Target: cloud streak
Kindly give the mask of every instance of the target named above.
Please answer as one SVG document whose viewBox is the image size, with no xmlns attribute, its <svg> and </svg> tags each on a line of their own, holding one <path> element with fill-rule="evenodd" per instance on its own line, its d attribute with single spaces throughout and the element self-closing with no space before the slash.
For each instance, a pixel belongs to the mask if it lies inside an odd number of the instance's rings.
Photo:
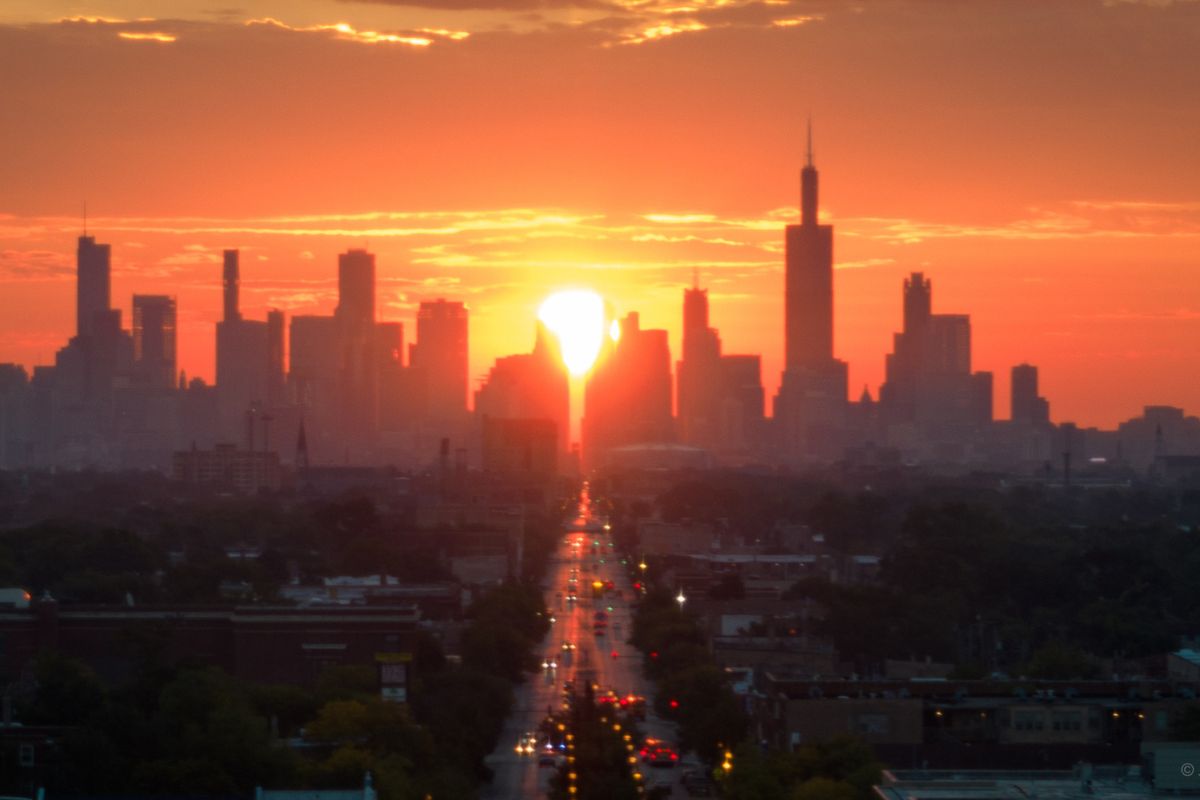
<svg viewBox="0 0 1200 800">
<path fill-rule="evenodd" d="M 306 26 L 294 26 L 274 18 L 266 17 L 247 20 L 244 24 L 248 26 L 263 26 L 296 33 L 318 33 L 330 35 L 337 39 L 365 44 L 397 44 L 420 48 L 428 47 L 440 39 L 448 41 L 460 41 L 469 37 L 469 32 L 439 28 L 423 28 L 408 30 L 382 31 L 359 29 L 347 22 L 339 22 Z"/>
<path fill-rule="evenodd" d="M 161 43 L 172 43 L 178 40 L 176 35 L 160 31 L 139 32 L 135 31 L 121 31 L 117 33 L 118 38 L 131 41 L 145 41 Z"/>
<path fill-rule="evenodd" d="M 27 250 L 6 249 L 0 251 L 0 281 L 26 281 L 61 280 L 74 277 L 74 266 L 69 256 L 55 251 L 39 249 Z"/>
</svg>

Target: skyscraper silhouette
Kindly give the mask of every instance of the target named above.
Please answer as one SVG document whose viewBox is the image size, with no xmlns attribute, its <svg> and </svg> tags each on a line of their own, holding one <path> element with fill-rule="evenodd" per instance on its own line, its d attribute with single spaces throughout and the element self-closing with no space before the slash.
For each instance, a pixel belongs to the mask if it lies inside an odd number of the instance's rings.
<svg viewBox="0 0 1200 800">
<path fill-rule="evenodd" d="M 717 332 L 709 326 L 709 312 L 707 291 L 694 282 L 693 287 L 684 290 L 682 348 L 682 357 L 677 366 L 677 411 L 681 440 L 687 443 L 710 448 L 715 446 L 718 428 L 721 345 Z"/>
<path fill-rule="evenodd" d="M 584 454 L 590 468 L 602 465 L 613 448 L 627 445 L 669 442 L 673 440 L 672 399 L 669 344 L 666 330 L 641 329 L 639 315 L 633 311 L 619 323 L 620 334 L 615 343 L 608 339 L 589 377 L 585 391 L 585 414 L 582 427 Z"/>
<path fill-rule="evenodd" d="M 537 322 L 533 352 L 498 358 L 475 397 L 475 411 L 482 425 L 485 463 L 496 463 L 495 455 L 515 447 L 527 448 L 533 446 L 533 441 L 548 433 L 550 450 L 548 463 L 551 471 L 564 459 L 568 451 L 569 427 L 569 386 L 566 371 L 556 338 L 547 331 L 543 323 Z"/>
<path fill-rule="evenodd" d="M 1013 422 L 1028 425 L 1049 425 L 1049 407 L 1047 401 L 1039 395 L 1038 378 L 1038 367 L 1026 363 L 1014 366 L 1011 371 L 1011 418 Z"/>
<path fill-rule="evenodd" d="M 905 279 L 903 290 L 903 321 L 904 331 L 909 332 L 924 330 L 928 325 L 932 312 L 932 290 L 931 281 L 925 278 L 923 273 L 918 272 Z"/>
<path fill-rule="evenodd" d="M 444 419 L 465 415 L 468 380 L 468 311 L 462 302 L 439 300 L 421 302 L 418 312 L 416 341 L 411 350 L 411 364 L 413 368 L 423 371 L 428 383 L 428 413 L 430 417 Z"/>
<path fill-rule="evenodd" d="M 230 322 L 240 320 L 241 316 L 239 306 L 239 251 L 235 249 L 225 249 L 223 253 L 223 321 Z"/>
<path fill-rule="evenodd" d="M 223 319 L 216 323 L 216 381 L 219 434 L 223 442 L 237 442 L 245 440 L 246 414 L 262 414 L 282 402 L 282 349 L 283 321 L 281 311 L 273 329 L 267 321 L 245 319 L 239 307 L 240 266 L 238 249 L 230 249 L 223 252 Z M 272 353 L 277 349 L 278 364 L 272 364 Z M 273 381 L 277 396 L 271 397 Z"/>
<path fill-rule="evenodd" d="M 902 283 L 904 328 L 893 336 L 893 350 L 885 359 L 886 379 L 880 390 L 880 407 L 888 440 L 900 445 L 915 457 L 958 458 L 980 430 L 992 422 L 993 375 L 989 372 L 972 372 L 972 336 L 970 316 L 963 314 L 932 314 L 932 282 L 919 272 L 913 274 Z"/>
<path fill-rule="evenodd" d="M 813 162 L 811 125 L 809 125 L 806 163 L 801 172 L 801 224 L 787 226 L 785 240 L 786 277 L 785 292 L 785 364 L 788 369 L 799 367 L 825 367 L 833 358 L 833 226 L 818 224 L 818 173 Z"/>
<path fill-rule="evenodd" d="M 367 251 L 353 249 L 338 256 L 338 303 L 335 314 L 344 324 L 348 324 L 355 328 L 365 329 L 375 322 L 375 277 L 376 273 L 375 256 Z"/>
<path fill-rule="evenodd" d="M 107 316 L 110 308 L 110 270 L 111 248 L 109 244 L 97 244 L 92 236 L 79 236 L 77 250 L 77 282 L 76 287 L 77 303 L 76 336 L 91 336 L 98 326 L 105 324 L 102 319 Z"/>
<path fill-rule="evenodd" d="M 336 401 L 339 360 L 338 337 L 334 318 L 330 316 L 312 315 L 292 315 L 289 324 L 289 370 L 288 379 L 291 396 L 309 421 L 309 451 L 328 458 L 326 435 L 336 425 L 337 406 Z"/>
<path fill-rule="evenodd" d="M 267 399 L 269 407 L 278 407 L 285 402 L 286 357 L 285 352 L 285 313 L 278 309 L 271 309 L 267 315 Z"/>
<path fill-rule="evenodd" d="M 739 463 L 751 458 L 759 442 L 763 420 L 763 394 L 760 357 L 747 355 L 723 355 L 719 332 L 709 325 L 708 293 L 694 281 L 693 287 L 684 291 L 683 328 L 683 356 L 677 364 L 677 412 L 680 438 L 683 443 L 705 448 L 718 463 Z"/>
<path fill-rule="evenodd" d="M 378 420 L 378 366 L 375 353 L 377 334 L 375 323 L 375 256 L 365 250 L 353 249 L 338 256 L 338 303 L 334 313 L 339 344 L 339 427 L 351 451 L 363 451 L 372 447 Z"/>
<path fill-rule="evenodd" d="M 809 124 L 806 163 L 801 172 L 801 224 L 786 226 L 785 234 L 785 367 L 775 405 L 775 442 L 784 461 L 829 460 L 840 457 L 844 446 L 847 405 L 847 363 L 833 357 L 833 228 L 818 222 L 818 173 L 813 162 L 811 124 Z"/>
<path fill-rule="evenodd" d="M 133 297 L 133 342 L 135 374 L 143 385 L 156 388 L 174 388 L 177 379 L 176 360 L 176 305 L 175 298 L 163 295 L 135 295 Z"/>
</svg>

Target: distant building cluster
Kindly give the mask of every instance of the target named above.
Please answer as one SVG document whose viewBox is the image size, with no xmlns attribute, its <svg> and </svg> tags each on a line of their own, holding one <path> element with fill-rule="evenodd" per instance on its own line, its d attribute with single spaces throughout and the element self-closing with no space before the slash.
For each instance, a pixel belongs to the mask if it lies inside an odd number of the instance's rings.
<svg viewBox="0 0 1200 800">
<path fill-rule="evenodd" d="M 569 387 L 556 342 L 539 324 L 532 353 L 500 357 L 474 393 L 474 408 L 468 409 L 468 308 L 460 301 L 421 302 L 406 359 L 403 324 L 376 318 L 376 256 L 354 249 L 338 257 L 338 302 L 332 315 L 286 315 L 271 309 L 263 321 L 244 318 L 239 305 L 239 252 L 226 249 L 223 261 L 223 318 L 216 323 L 216 385 L 188 379 L 177 364 L 177 306 L 173 296 L 133 295 L 130 331 L 110 301 L 110 247 L 85 234 L 77 242 L 76 333 L 47 366 L 0 365 L 0 468 L 154 468 L 190 481 L 222 480 L 248 492 L 277 485 L 281 468 L 348 464 L 423 467 L 448 458 L 505 473 L 537 475 L 615 464 L 634 466 L 776 465 L 802 467 L 846 461 L 869 465 L 919 464 L 1015 470 L 1062 482 L 1120 480 L 1127 471 L 1165 475 L 1200 473 L 1200 419 L 1156 405 L 1110 432 L 1054 423 L 1033 364 L 1012 367 L 1010 420 L 995 420 L 993 373 L 972 369 L 971 319 L 965 314 L 935 313 L 931 278 L 916 271 L 902 288 L 903 324 L 885 361 L 885 381 L 874 398 L 867 387 L 851 402 L 845 362 L 834 356 L 833 228 L 818 221 L 818 173 L 812 161 L 811 136 L 808 161 L 801 172 L 800 223 L 785 226 L 785 367 L 768 417 L 758 354 L 723 354 L 719 332 L 710 326 L 708 294 L 697 281 L 683 292 L 682 353 L 673 373 L 667 331 L 643 329 L 636 311 L 615 323 L 587 382 L 580 451 L 570 440 Z M 269 467 L 249 453 L 268 454 Z"/>
<path fill-rule="evenodd" d="M 281 310 L 270 310 L 265 320 L 245 319 L 239 305 L 240 269 L 238 250 L 223 252 L 223 317 L 215 325 L 216 385 L 188 378 L 177 366 L 177 306 L 173 296 L 134 295 L 132 331 L 123 329 L 120 310 L 110 307 L 111 248 L 84 234 L 78 244 L 76 332 L 51 365 L 35 367 L 32 377 L 19 365 L 0 365 L 0 468 L 158 468 L 190 482 L 226 484 L 247 491 L 278 487 L 281 463 L 372 464 L 412 461 L 420 453 L 437 453 L 440 440 L 462 441 L 468 436 L 467 391 L 468 310 L 462 303 L 440 300 L 420 304 L 416 342 L 405 365 L 403 325 L 375 319 L 375 256 L 360 249 L 341 254 L 338 265 L 339 302 L 332 316 L 298 315 L 287 320 Z"/>
</svg>

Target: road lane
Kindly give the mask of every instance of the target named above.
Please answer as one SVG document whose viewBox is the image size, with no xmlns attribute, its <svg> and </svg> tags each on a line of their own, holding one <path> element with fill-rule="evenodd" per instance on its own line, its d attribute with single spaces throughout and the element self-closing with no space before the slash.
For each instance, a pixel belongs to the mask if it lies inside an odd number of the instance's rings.
<svg viewBox="0 0 1200 800">
<path fill-rule="evenodd" d="M 555 552 L 548 561 L 545 602 L 553 621 L 540 646 L 540 657 L 557 661 L 557 668 L 545 668 L 517 688 L 514 710 L 507 721 L 496 749 L 485 761 L 494 771 L 493 780 L 480 795 L 490 800 L 545 797 L 553 768 L 538 766 L 538 755 L 517 754 L 515 748 L 524 733 L 537 731 L 549 708 L 558 713 L 563 707 L 563 685 L 570 680 L 581 691 L 583 678 L 589 676 L 594 683 L 623 695 L 631 693 L 646 697 L 647 719 L 638 725 L 644 734 L 676 744 L 675 725 L 653 714 L 653 685 L 642 675 L 640 653 L 625 641 L 632 631 L 632 605 L 635 595 L 630 578 L 611 547 L 611 539 L 601 520 L 592 515 L 585 483 L 576 518 L 566 525 Z M 639 764 L 649 784 L 671 784 L 675 796 L 684 796 L 678 786 L 678 769 L 655 768 Z M 605 610 L 609 622 L 601 636 L 594 633 L 593 623 L 596 610 Z M 592 582 L 613 582 L 613 590 L 594 596 Z M 573 588 L 578 600 L 568 600 Z"/>
</svg>

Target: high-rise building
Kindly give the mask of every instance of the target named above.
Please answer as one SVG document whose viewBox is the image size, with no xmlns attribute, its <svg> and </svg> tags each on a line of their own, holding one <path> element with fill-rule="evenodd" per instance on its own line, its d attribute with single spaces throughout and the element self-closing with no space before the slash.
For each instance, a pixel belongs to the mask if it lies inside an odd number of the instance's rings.
<svg viewBox="0 0 1200 800">
<path fill-rule="evenodd" d="M 569 432 L 569 387 L 566 371 L 554 337 L 547 332 L 543 324 L 538 322 L 533 352 L 498 358 L 475 397 L 475 412 L 486 430 L 488 421 L 541 421 L 551 425 L 558 460 L 564 459 L 568 451 Z M 484 435 L 485 446 L 497 444 Z M 540 431 L 546 430 L 544 425 L 531 428 Z"/>
<path fill-rule="evenodd" d="M 903 289 L 903 330 L 907 332 L 915 332 L 923 329 L 928 325 L 932 312 L 932 290 L 931 281 L 925 278 L 922 273 L 916 272 L 904 280 Z"/>
<path fill-rule="evenodd" d="M 378 368 L 375 352 L 377 333 L 375 319 L 375 256 L 364 250 L 350 250 L 338 257 L 338 302 L 334 316 L 338 327 L 339 357 L 338 387 L 339 393 L 339 428 L 351 451 L 363 451 L 372 446 L 378 423 Z"/>
<path fill-rule="evenodd" d="M 133 295 L 133 333 L 134 371 L 139 381 L 144 385 L 157 388 L 175 388 L 177 379 L 176 360 L 176 298 L 163 295 Z"/>
<path fill-rule="evenodd" d="M 971 374 L 972 388 L 972 416 L 976 425 L 985 427 L 994 421 L 994 377 L 991 371 L 978 371 Z"/>
<path fill-rule="evenodd" d="M 379 369 L 385 369 L 399 368 L 403 366 L 403 324 L 399 322 L 380 322 L 375 325 L 376 338 L 375 353 Z"/>
<path fill-rule="evenodd" d="M 719 333 L 709 325 L 708 294 L 695 283 L 684 295 L 683 357 L 677 364 L 677 413 L 680 441 L 706 449 L 716 461 L 724 463 L 744 461 L 759 442 L 763 419 L 763 393 L 760 356 L 722 355 Z"/>
<path fill-rule="evenodd" d="M 468 382 L 468 310 L 463 303 L 440 299 L 421 303 L 418 311 L 416 343 L 411 347 L 410 362 L 412 367 L 425 373 L 428 389 L 427 410 L 431 418 L 443 420 L 460 418 L 465 414 Z"/>
<path fill-rule="evenodd" d="M 709 326 L 708 290 L 701 289 L 695 280 L 693 287 L 684 291 L 682 347 L 682 358 L 677 364 L 677 409 L 680 437 L 683 442 L 712 449 L 716 445 L 719 426 L 721 343 L 717 332 Z"/>
<path fill-rule="evenodd" d="M 285 334 L 286 322 L 285 313 L 278 309 L 270 309 L 267 315 L 267 397 L 268 405 L 273 408 L 281 406 L 286 400 L 285 390 L 286 368 Z"/>
<path fill-rule="evenodd" d="M 1011 384 L 1010 388 L 1011 404 L 1011 418 L 1013 422 L 1028 425 L 1044 426 L 1049 424 L 1049 403 L 1039 395 L 1037 367 L 1026 363 L 1014 366 L 1011 371 Z"/>
<path fill-rule="evenodd" d="M 293 315 L 289 323 L 289 367 L 288 380 L 290 396 L 308 422 L 308 452 L 315 455 L 316 460 L 331 460 L 340 456 L 341 452 L 334 450 L 335 432 L 339 427 L 338 382 L 341 361 L 336 320 L 331 316 L 309 315 Z"/>
<path fill-rule="evenodd" d="M 227 322 L 236 321 L 241 319 L 239 304 L 239 251 L 235 249 L 225 249 L 223 253 L 223 320 Z"/>
<path fill-rule="evenodd" d="M 40 433 L 32 462 L 42 466 L 114 465 L 118 461 L 113 445 L 114 391 L 119 386 L 127 386 L 132 375 L 133 340 L 121 326 L 121 311 L 110 307 L 110 245 L 96 243 L 92 236 L 79 236 L 77 247 L 76 306 L 76 331 L 67 344 L 56 352 L 54 367 L 36 367 L 31 385 L 38 397 L 32 412 Z"/>
<path fill-rule="evenodd" d="M 969 315 L 959 314 L 939 314 L 929 316 L 929 326 L 924 357 L 924 368 L 928 371 L 945 374 L 960 375 L 969 375 L 971 371 L 971 325 Z"/>
<path fill-rule="evenodd" d="M 585 459 L 591 467 L 604 464 L 613 448 L 629 445 L 671 442 L 673 438 L 672 399 L 669 344 L 666 330 L 641 330 L 639 315 L 631 312 L 619 324 L 619 335 L 615 342 L 608 339 L 591 373 L 585 391 L 585 407 L 582 433 Z"/>
<path fill-rule="evenodd" d="M 244 319 L 239 306 L 239 250 L 233 249 L 223 252 L 223 319 L 216 323 L 216 389 L 220 439 L 226 442 L 239 442 L 246 438 L 247 415 L 262 415 L 282 401 L 282 354 L 283 320 L 280 311 L 274 332 L 269 322 Z M 278 351 L 279 363 L 272 364 L 273 345 Z M 272 397 L 272 384 L 278 394 Z M 246 447 L 253 448 L 253 442 L 247 442 Z"/>
<path fill-rule="evenodd" d="M 764 392 L 761 370 L 761 357 L 757 355 L 723 355 L 720 360 L 718 428 L 718 456 L 725 461 L 738 461 L 753 457 L 761 446 L 762 431 L 764 423 Z"/>
<path fill-rule="evenodd" d="M 396 431 L 412 426 L 418 405 L 414 397 L 413 386 L 403 362 L 404 338 L 402 322 L 378 322 L 375 327 L 376 334 L 374 347 L 378 384 L 378 422 L 380 431 Z"/>
<path fill-rule="evenodd" d="M 801 173 L 801 224 L 787 226 L 785 233 L 785 368 L 774 404 L 775 445 L 781 458 L 788 461 L 828 461 L 841 457 L 845 442 L 848 370 L 846 362 L 833 358 L 833 226 L 819 224 L 818 209 L 818 173 L 813 162 L 811 126 L 809 126 L 806 164 Z"/>
<path fill-rule="evenodd" d="M 104 324 L 99 319 L 108 314 L 110 307 L 110 273 L 111 247 L 107 244 L 96 244 L 94 237 L 80 236 L 78 240 L 77 253 L 77 277 L 76 294 L 77 304 L 76 336 L 90 336 L 98 325 Z"/>
<path fill-rule="evenodd" d="M 809 127 L 807 162 L 801 173 L 801 224 L 787 226 L 785 240 L 786 277 L 785 284 L 785 363 L 787 368 L 806 367 L 825 368 L 833 358 L 833 226 L 818 224 L 818 173 L 813 162 L 811 127 Z"/>
<path fill-rule="evenodd" d="M 375 297 L 376 267 L 374 254 L 360 249 L 353 249 L 338 256 L 338 304 L 334 315 L 345 324 L 364 329 L 375 323 Z"/>
<path fill-rule="evenodd" d="M 893 432 L 892 438 L 908 449 L 925 448 L 943 458 L 973 440 L 981 429 L 992 422 L 993 375 L 988 372 L 972 372 L 972 340 L 970 316 L 963 314 L 932 314 L 932 282 L 921 273 L 913 273 L 903 284 L 904 329 L 893 336 L 893 349 L 885 361 L 885 381 L 880 390 L 880 410 L 884 427 Z"/>
</svg>

